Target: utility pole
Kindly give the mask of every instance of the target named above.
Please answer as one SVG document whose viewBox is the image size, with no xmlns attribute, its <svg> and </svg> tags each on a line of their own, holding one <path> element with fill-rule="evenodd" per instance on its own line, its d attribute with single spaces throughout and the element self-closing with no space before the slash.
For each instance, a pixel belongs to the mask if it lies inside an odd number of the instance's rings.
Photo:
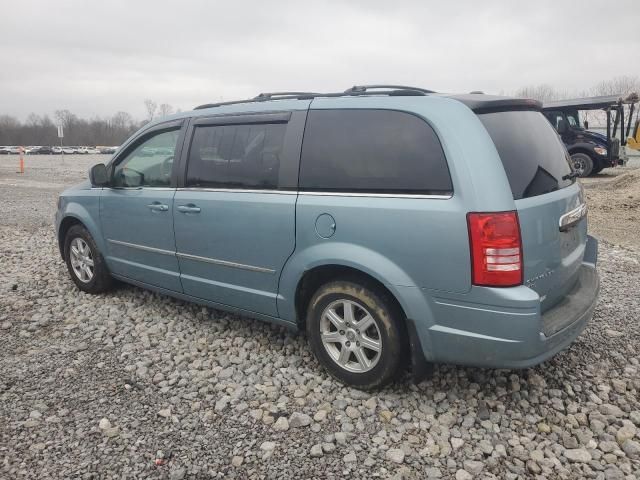
<svg viewBox="0 0 640 480">
<path fill-rule="evenodd" d="M 57 126 L 58 130 L 58 136 L 60 139 L 60 145 L 62 158 L 62 162 L 64 165 L 64 160 L 63 141 L 64 134 L 63 129 L 63 125 L 61 124 Z"/>
</svg>

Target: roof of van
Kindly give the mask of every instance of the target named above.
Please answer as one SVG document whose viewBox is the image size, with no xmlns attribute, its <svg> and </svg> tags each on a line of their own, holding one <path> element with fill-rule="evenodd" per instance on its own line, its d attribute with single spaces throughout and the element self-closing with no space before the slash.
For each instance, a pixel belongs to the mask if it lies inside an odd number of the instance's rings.
<svg viewBox="0 0 640 480">
<path fill-rule="evenodd" d="M 389 86 L 388 90 L 378 91 L 381 86 L 356 86 L 342 92 L 329 93 L 307 92 L 292 92 L 262 93 L 255 97 L 250 99 L 213 103 L 198 106 L 193 110 L 200 110 L 214 108 L 227 105 L 261 103 L 277 100 L 311 100 L 315 98 L 354 98 L 376 96 L 399 97 L 413 96 L 417 97 L 426 96 L 439 96 L 459 101 L 478 113 L 503 110 L 524 109 L 542 110 L 542 103 L 534 99 L 489 95 L 479 92 L 474 92 L 467 94 L 459 94 L 439 93 L 416 87 L 409 87 Z M 366 90 L 371 87 L 376 89 Z"/>
</svg>

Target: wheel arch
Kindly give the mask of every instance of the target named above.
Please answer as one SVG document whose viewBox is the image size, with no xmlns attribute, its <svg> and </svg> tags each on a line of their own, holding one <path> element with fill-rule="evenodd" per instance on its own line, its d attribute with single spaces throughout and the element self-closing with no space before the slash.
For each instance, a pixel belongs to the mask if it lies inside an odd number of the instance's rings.
<svg viewBox="0 0 640 480">
<path fill-rule="evenodd" d="M 406 314 L 405 310 L 395 294 L 384 283 L 374 276 L 364 271 L 354 267 L 342 264 L 331 263 L 316 266 L 304 272 L 298 282 L 294 296 L 294 302 L 296 313 L 296 323 L 300 329 L 304 329 L 306 321 L 306 311 L 310 300 L 313 295 L 322 285 L 335 280 L 342 280 L 358 282 L 366 286 L 370 286 L 384 293 L 394 304 L 399 310 L 403 317 L 406 318 Z"/>
<path fill-rule="evenodd" d="M 78 208 L 68 210 L 60 221 L 57 233 L 58 244 L 61 255 L 64 260 L 64 243 L 66 235 L 70 228 L 74 225 L 81 225 L 89 232 L 101 252 L 106 253 L 104 247 L 104 243 L 98 227 L 91 217 L 86 211 L 82 212 L 82 207 L 76 207 Z"/>
<path fill-rule="evenodd" d="M 306 312 L 310 301 L 313 295 L 322 285 L 335 280 L 341 280 L 352 281 L 380 292 L 391 302 L 400 315 L 401 327 L 409 349 L 407 358 L 410 362 L 412 375 L 417 382 L 422 379 L 432 370 L 427 362 L 414 319 L 407 315 L 408 307 L 403 304 L 402 297 L 396 290 L 393 285 L 386 284 L 379 278 L 363 269 L 340 263 L 326 263 L 317 265 L 304 272 L 297 283 L 294 296 L 294 304 L 296 315 L 296 325 L 303 332 L 306 328 Z"/>
</svg>

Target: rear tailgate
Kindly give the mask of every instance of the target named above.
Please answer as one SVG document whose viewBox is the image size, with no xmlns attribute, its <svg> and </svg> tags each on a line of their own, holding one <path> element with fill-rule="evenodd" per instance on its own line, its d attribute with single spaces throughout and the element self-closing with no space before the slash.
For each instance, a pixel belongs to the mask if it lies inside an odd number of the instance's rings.
<svg viewBox="0 0 640 480">
<path fill-rule="evenodd" d="M 480 114 L 479 117 L 492 138 L 500 156 L 511 187 L 519 219 L 523 246 L 524 272 L 524 283 L 540 295 L 542 313 L 550 308 L 563 298 L 575 284 L 584 255 L 587 238 L 586 208 L 581 189 L 575 179 L 567 178 L 571 171 L 568 155 L 556 132 L 540 112 L 532 110 L 504 111 Z"/>
</svg>

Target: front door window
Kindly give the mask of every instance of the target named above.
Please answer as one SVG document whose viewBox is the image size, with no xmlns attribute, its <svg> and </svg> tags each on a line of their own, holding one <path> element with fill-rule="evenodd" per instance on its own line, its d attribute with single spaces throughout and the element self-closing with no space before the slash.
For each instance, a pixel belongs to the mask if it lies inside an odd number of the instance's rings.
<svg viewBox="0 0 640 480">
<path fill-rule="evenodd" d="M 115 166 L 112 181 L 112 185 L 117 188 L 130 187 L 169 187 L 175 151 L 180 130 L 176 129 L 155 134 L 145 140 L 137 146 L 121 161 Z"/>
</svg>

